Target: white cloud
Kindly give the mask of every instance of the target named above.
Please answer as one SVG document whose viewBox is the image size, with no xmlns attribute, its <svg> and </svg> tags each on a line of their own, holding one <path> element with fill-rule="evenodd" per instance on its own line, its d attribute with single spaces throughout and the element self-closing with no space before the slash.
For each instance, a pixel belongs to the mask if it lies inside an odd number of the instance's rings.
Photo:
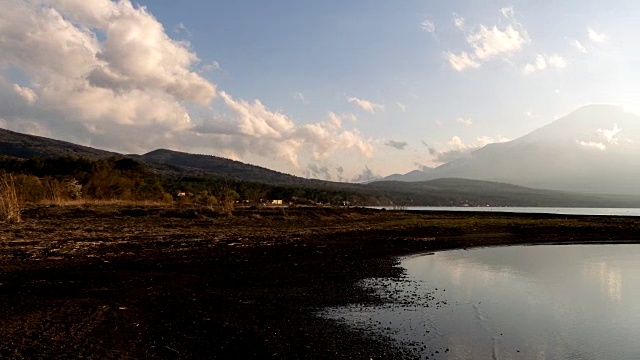
<svg viewBox="0 0 640 360">
<path fill-rule="evenodd" d="M 500 9 L 500 13 L 505 17 L 509 19 L 513 19 L 515 15 L 515 12 L 513 6 L 507 6 L 509 7 L 504 7 Z"/>
<path fill-rule="evenodd" d="M 361 99 L 354 97 L 349 97 L 351 98 L 347 98 L 348 102 L 352 103 L 364 110 L 371 113 L 376 113 L 376 111 L 381 111 L 385 109 L 384 105 L 374 103 L 370 101 Z"/>
<path fill-rule="evenodd" d="M 474 146 L 470 145 L 464 143 L 461 138 L 457 136 L 453 136 L 451 140 L 447 143 L 452 149 L 457 150 L 466 150 L 472 148 L 474 148 Z"/>
<path fill-rule="evenodd" d="M 473 120 L 470 118 L 458 117 L 456 120 L 457 123 L 466 126 L 472 126 L 473 124 Z"/>
<path fill-rule="evenodd" d="M 433 34 L 436 32 L 436 28 L 435 24 L 432 20 L 426 19 L 421 23 L 421 25 L 422 29 L 429 33 Z"/>
<path fill-rule="evenodd" d="M 129 0 L 115 2 L 110 0 L 22 1 L 0 0 L 3 10 L 0 14 L 0 117 L 2 126 L 15 130 L 44 135 L 97 147 L 124 152 L 145 152 L 160 147 L 227 155 L 236 158 L 253 155 L 284 163 L 297 165 L 300 159 L 325 158 L 337 151 L 348 151 L 366 156 L 372 155 L 371 140 L 364 139 L 356 129 L 346 130 L 341 128 L 342 120 L 356 118 L 348 115 L 335 116 L 341 121 L 335 121 L 330 115 L 322 121 L 299 125 L 283 113 L 271 111 L 259 99 L 251 102 L 233 98 L 230 94 L 216 91 L 217 86 L 198 74 L 199 59 L 188 43 L 171 39 L 160 22 L 143 7 L 132 5 Z M 7 69 L 18 70 L 26 80 L 18 85 L 10 81 Z M 216 61 L 201 67 L 199 71 L 219 68 Z M 210 114 L 192 117 L 190 108 L 197 114 Z M 371 103 L 371 110 L 379 110 L 378 106 Z"/>
<path fill-rule="evenodd" d="M 29 104 L 33 104 L 38 98 L 37 94 L 30 88 L 28 87 L 23 87 L 17 84 L 13 84 L 13 90 L 20 96 Z"/>
<path fill-rule="evenodd" d="M 220 65 L 218 61 L 213 61 L 209 63 L 204 65 L 201 67 L 201 71 L 205 72 L 206 73 L 216 71 L 221 69 Z"/>
<path fill-rule="evenodd" d="M 353 114 L 348 113 L 346 114 L 341 114 L 339 115 L 333 112 L 329 112 L 328 115 L 329 123 L 333 125 L 335 128 L 339 128 L 343 126 L 342 125 L 343 121 L 350 121 L 354 122 L 357 121 L 357 117 Z"/>
<path fill-rule="evenodd" d="M 453 14 L 454 18 L 454 24 L 457 29 L 464 32 L 465 30 L 465 19 L 456 13 Z"/>
<path fill-rule="evenodd" d="M 480 63 L 477 62 L 471 58 L 467 52 L 463 52 L 458 55 L 451 52 L 448 52 L 445 54 L 450 65 L 453 69 L 459 72 L 466 70 L 468 68 L 476 68 L 480 67 Z"/>
<path fill-rule="evenodd" d="M 333 112 L 329 112 L 328 116 L 329 118 L 329 123 L 335 128 L 341 128 L 342 126 L 342 118 Z"/>
<path fill-rule="evenodd" d="M 477 142 L 478 142 L 480 147 L 486 146 L 486 145 L 494 143 L 499 143 L 506 142 L 510 141 L 510 139 L 499 135 L 495 137 L 486 136 L 482 136 L 477 138 Z"/>
<path fill-rule="evenodd" d="M 530 74 L 538 71 L 542 71 L 548 68 L 564 69 L 568 64 L 566 59 L 556 54 L 549 56 L 542 54 L 538 54 L 534 63 L 529 64 L 525 65 L 524 70 L 524 74 Z"/>
<path fill-rule="evenodd" d="M 459 72 L 469 68 L 476 68 L 480 67 L 482 62 L 487 62 L 498 57 L 506 59 L 523 48 L 524 45 L 530 42 L 529 35 L 522 25 L 515 18 L 515 12 L 512 7 L 500 8 L 500 13 L 509 20 L 507 25 L 497 25 L 489 26 L 481 24 L 477 30 L 473 32 L 466 32 L 464 19 L 454 13 L 454 25 L 466 34 L 466 41 L 470 48 L 469 51 L 463 51 L 459 54 L 455 54 L 450 51 L 444 53 L 451 67 Z"/>
<path fill-rule="evenodd" d="M 558 69 L 562 69 L 566 67 L 567 67 L 568 63 L 566 59 L 563 57 L 556 54 L 555 54 L 548 57 L 548 61 L 550 65 Z"/>
<path fill-rule="evenodd" d="M 598 129 L 597 131 L 600 136 L 606 141 L 611 144 L 617 144 L 618 142 L 618 136 L 617 136 L 622 130 L 623 129 L 619 128 L 617 124 L 614 124 L 614 127 L 611 129 Z"/>
<path fill-rule="evenodd" d="M 619 142 L 619 138 L 618 136 L 622 131 L 621 127 L 620 129 L 617 124 L 613 124 L 615 125 L 610 129 L 597 129 L 596 133 L 597 135 L 597 140 L 591 139 L 587 141 L 581 140 L 575 140 L 578 144 L 585 147 L 594 148 L 602 151 L 606 150 L 608 145 L 617 145 Z"/>
<path fill-rule="evenodd" d="M 269 111 L 258 99 L 252 103 L 242 100 L 235 100 L 227 93 L 221 91 L 220 95 L 226 104 L 237 116 L 240 122 L 239 129 L 242 134 L 257 137 L 271 137 L 276 139 L 281 138 L 287 133 L 291 131 L 294 127 L 293 121 L 283 114 Z"/>
<path fill-rule="evenodd" d="M 574 40 L 574 46 L 581 52 L 585 54 L 588 53 L 587 49 L 585 47 L 580 41 L 576 40 Z"/>
<path fill-rule="evenodd" d="M 400 150 L 404 150 L 408 144 L 407 142 L 397 141 L 393 140 L 389 140 L 385 142 L 384 145 Z"/>
<path fill-rule="evenodd" d="M 461 138 L 457 136 L 453 136 L 451 140 L 448 143 L 448 149 L 440 151 L 433 147 L 428 146 L 429 154 L 433 157 L 432 160 L 434 163 L 439 164 L 445 163 L 456 159 L 478 148 L 472 145 L 466 144 L 463 142 Z"/>
<path fill-rule="evenodd" d="M 174 28 L 174 32 L 179 34 L 183 34 L 188 36 L 192 36 L 193 34 L 186 26 L 183 22 L 179 22 Z"/>
<path fill-rule="evenodd" d="M 547 68 L 547 62 L 544 55 L 537 55 L 535 63 L 531 64 L 527 64 L 524 69 L 525 73 L 531 73 L 536 71 L 543 70 Z"/>
<path fill-rule="evenodd" d="M 576 142 L 582 146 L 590 148 L 594 148 L 602 151 L 606 150 L 606 145 L 602 144 L 604 143 L 594 142 L 576 141 Z"/>
<path fill-rule="evenodd" d="M 488 60 L 498 55 L 513 53 L 521 49 L 523 45 L 528 41 L 528 36 L 525 32 L 517 30 L 510 24 L 504 30 L 500 30 L 496 25 L 491 28 L 481 25 L 479 31 L 471 35 L 467 39 L 468 43 L 474 48 L 475 57 L 481 60 Z"/>
<path fill-rule="evenodd" d="M 188 129 L 191 119 L 184 102 L 208 105 L 216 95 L 216 86 L 200 76 L 192 68 L 199 60 L 186 43 L 175 41 L 167 36 L 161 24 L 143 8 L 136 8 L 127 1 L 96 0 L 91 2 L 77 1 L 56 2 L 18 1 L 3 1 L 4 10 L 0 14 L 0 79 L 0 94 L 17 93 L 33 106 L 30 110 L 21 109 L 19 115 L 4 107 L 0 110 L 0 115 L 8 126 L 16 130 L 28 130 L 24 119 L 48 129 L 51 135 L 73 141 L 81 138 L 83 143 L 133 151 L 139 144 L 166 136 L 173 131 Z M 19 87 L 7 86 L 5 69 L 17 69 L 26 77 L 26 83 Z M 131 126 L 130 132 L 118 126 Z M 138 141 L 132 138 L 137 135 L 144 135 Z"/>
<path fill-rule="evenodd" d="M 590 40 L 597 43 L 603 43 L 607 40 L 607 36 L 603 33 L 599 33 L 592 29 L 593 28 L 588 28 L 588 35 Z"/>
<path fill-rule="evenodd" d="M 400 102 L 395 103 L 401 112 L 406 112 L 407 110 L 407 106 Z"/>
<path fill-rule="evenodd" d="M 258 99 L 252 103 L 242 100 L 236 100 L 224 92 L 219 93 L 238 121 L 237 127 L 229 132 L 237 131 L 237 135 L 248 138 L 252 142 L 241 152 L 250 152 L 258 155 L 271 154 L 284 159 L 294 166 L 298 166 L 298 155 L 306 151 L 310 152 L 314 159 L 322 159 L 327 157 L 337 150 L 352 150 L 367 156 L 372 156 L 372 146 L 370 141 L 363 139 L 357 130 L 340 130 L 341 122 L 336 114 L 329 113 L 328 120 L 323 122 L 301 125 L 295 125 L 292 120 L 282 113 L 269 111 Z"/>
</svg>

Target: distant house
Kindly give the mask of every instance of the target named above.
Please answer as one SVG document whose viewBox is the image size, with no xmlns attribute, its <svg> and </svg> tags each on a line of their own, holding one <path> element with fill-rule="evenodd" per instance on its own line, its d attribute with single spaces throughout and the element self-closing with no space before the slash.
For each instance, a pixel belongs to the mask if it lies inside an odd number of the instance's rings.
<svg viewBox="0 0 640 360">
<path fill-rule="evenodd" d="M 177 197 L 185 197 L 186 195 L 186 193 L 184 192 L 178 192 L 177 195 Z"/>
<path fill-rule="evenodd" d="M 271 203 L 273 205 L 281 205 L 283 204 L 283 200 L 272 200 Z"/>
</svg>

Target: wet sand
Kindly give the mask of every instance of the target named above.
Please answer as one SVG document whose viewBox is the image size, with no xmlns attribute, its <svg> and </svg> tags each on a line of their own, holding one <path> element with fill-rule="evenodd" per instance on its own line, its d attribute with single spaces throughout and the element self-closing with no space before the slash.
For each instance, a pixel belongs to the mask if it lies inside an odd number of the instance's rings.
<svg viewBox="0 0 640 360">
<path fill-rule="evenodd" d="M 294 208 L 237 210 L 231 218 L 205 208 L 109 206 L 54 207 L 34 206 L 25 209 L 21 224 L 0 224 L 0 339 L 0 358 L 244 358 L 273 358 L 392 359 L 413 357 L 411 348 L 401 348 L 381 336 L 376 338 L 314 315 L 319 308 L 357 303 L 373 303 L 382 301 L 356 284 L 367 277 L 399 277 L 404 275 L 396 257 L 415 253 L 463 247 L 556 242 L 619 242 L 636 240 L 640 229 L 640 218 L 616 217 L 475 213 L 438 213 L 396 212 L 366 209 Z"/>
</svg>

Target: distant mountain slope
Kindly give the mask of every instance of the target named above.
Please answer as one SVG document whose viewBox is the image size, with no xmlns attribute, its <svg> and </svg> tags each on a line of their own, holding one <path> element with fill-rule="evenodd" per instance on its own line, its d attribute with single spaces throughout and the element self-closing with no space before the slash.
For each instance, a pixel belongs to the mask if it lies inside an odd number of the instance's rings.
<svg viewBox="0 0 640 360">
<path fill-rule="evenodd" d="M 0 154 L 18 158 L 25 158 L 40 157 L 49 158 L 67 156 L 87 158 L 94 160 L 113 156 L 118 154 L 112 152 L 96 149 L 67 142 L 38 136 L 24 134 L 2 129 L 0 129 Z"/>
<path fill-rule="evenodd" d="M 270 184 L 303 185 L 319 185 L 334 184 L 334 183 L 304 178 L 282 173 L 265 168 L 215 156 L 207 155 L 200 155 L 187 153 L 164 149 L 159 149 L 139 156 L 138 158 L 146 163 L 167 164 L 192 169 L 200 170 L 208 174 L 248 181 L 268 183 Z"/>
<path fill-rule="evenodd" d="M 435 169 L 431 168 L 424 168 L 421 170 L 414 170 L 408 173 L 404 174 L 393 174 L 388 176 L 383 179 L 383 181 L 403 181 L 408 182 L 419 181 L 423 181 L 429 178 L 435 174 Z"/>
<path fill-rule="evenodd" d="M 404 204 L 444 206 L 461 206 L 466 204 L 472 206 L 518 206 L 541 207 L 635 207 L 640 205 L 640 196 L 592 195 L 561 191 L 537 189 L 497 182 L 452 178 L 443 178 L 429 181 L 415 182 L 382 181 L 368 184 L 366 188 L 379 192 L 393 191 L 396 198 L 403 199 Z"/>
<path fill-rule="evenodd" d="M 604 105 L 593 105 L 584 107 L 525 136 L 509 142 L 488 145 L 467 155 L 438 167 L 434 170 L 420 174 L 413 172 L 400 177 L 394 175 L 393 179 L 404 181 L 426 180 L 449 177 L 497 181 L 539 188 L 596 193 L 640 194 L 640 117 L 626 112 L 619 107 Z"/>
<path fill-rule="evenodd" d="M 51 158 L 69 156 L 95 160 L 115 156 L 128 156 L 149 164 L 154 168 L 162 172 L 184 173 L 186 175 L 205 174 L 257 182 L 280 184 L 311 184 L 320 185 L 323 181 L 307 179 L 274 171 L 264 168 L 214 156 L 192 154 L 162 149 L 156 150 L 143 155 L 124 155 L 58 140 L 0 129 L 0 155 L 26 159 L 36 157 Z"/>
</svg>

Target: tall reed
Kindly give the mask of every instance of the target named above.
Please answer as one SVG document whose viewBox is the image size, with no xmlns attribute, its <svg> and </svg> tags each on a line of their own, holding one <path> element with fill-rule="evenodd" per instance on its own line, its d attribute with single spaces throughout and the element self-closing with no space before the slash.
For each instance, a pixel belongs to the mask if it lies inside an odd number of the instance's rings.
<svg viewBox="0 0 640 360">
<path fill-rule="evenodd" d="M 16 187 L 15 181 L 13 175 L 9 173 L 3 172 L 0 175 L 0 219 L 12 223 L 16 223 L 21 221 L 21 202 Z"/>
</svg>

